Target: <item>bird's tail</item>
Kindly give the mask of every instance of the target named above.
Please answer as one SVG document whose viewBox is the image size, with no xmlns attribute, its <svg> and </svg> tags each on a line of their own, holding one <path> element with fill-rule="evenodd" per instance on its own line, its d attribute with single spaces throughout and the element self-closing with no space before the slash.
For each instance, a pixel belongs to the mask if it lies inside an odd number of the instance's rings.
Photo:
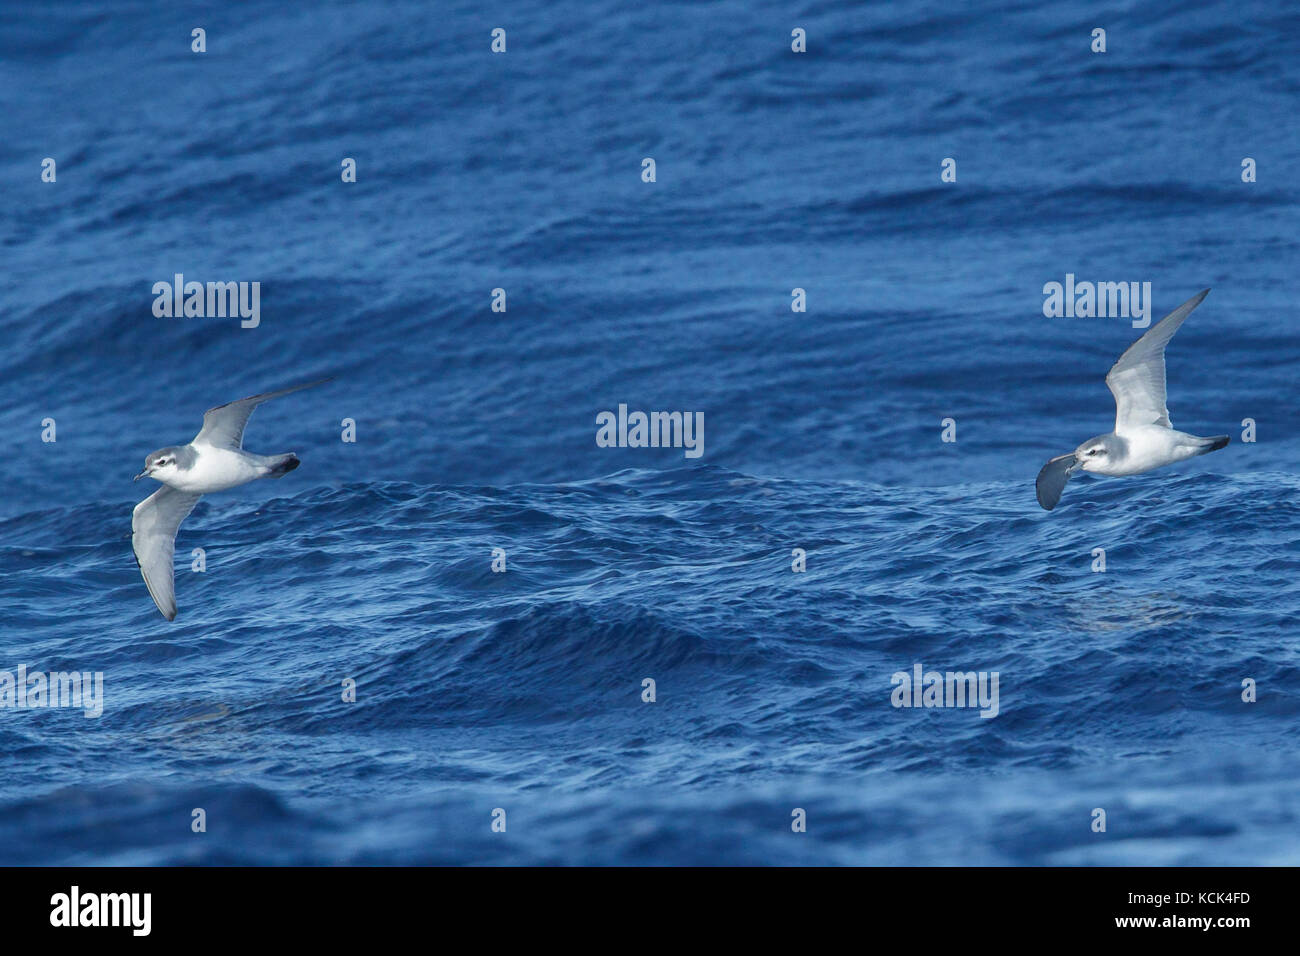
<svg viewBox="0 0 1300 956">
<path fill-rule="evenodd" d="M 1215 437 L 1200 438 L 1195 454 L 1198 456 L 1222 449 L 1230 443 L 1230 436 L 1213 436 Z"/>
<path fill-rule="evenodd" d="M 299 458 L 293 452 L 278 456 L 274 456 L 270 462 L 270 469 L 266 477 L 273 478 L 279 478 L 298 467 L 300 463 Z"/>
</svg>

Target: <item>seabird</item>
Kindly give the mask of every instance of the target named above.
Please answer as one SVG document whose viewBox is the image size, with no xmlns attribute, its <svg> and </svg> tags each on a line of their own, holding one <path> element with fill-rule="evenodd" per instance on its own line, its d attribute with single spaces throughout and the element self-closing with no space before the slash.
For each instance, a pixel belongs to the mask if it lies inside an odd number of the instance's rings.
<svg viewBox="0 0 1300 956">
<path fill-rule="evenodd" d="M 1220 449 L 1230 442 L 1229 436 L 1199 437 L 1172 429 L 1166 402 L 1165 348 L 1181 324 L 1211 290 L 1207 289 L 1195 295 L 1157 323 L 1124 352 L 1105 377 L 1116 403 L 1115 430 L 1082 443 L 1073 452 L 1050 459 L 1037 476 L 1036 491 L 1039 504 L 1048 511 L 1055 507 L 1070 476 L 1077 470 L 1108 476 L 1134 475 Z"/>
<path fill-rule="evenodd" d="M 204 415 L 203 427 L 189 445 L 165 447 L 146 456 L 144 470 L 134 478 L 152 477 L 163 486 L 135 507 L 132 520 L 134 552 L 146 585 L 159 610 L 169 622 L 177 616 L 174 588 L 174 540 L 178 529 L 203 494 L 227 490 L 260 478 L 279 478 L 298 467 L 300 461 L 294 453 L 259 455 L 242 450 L 243 431 L 255 407 L 268 400 L 330 381 L 325 379 L 244 398 L 209 409 Z"/>
</svg>

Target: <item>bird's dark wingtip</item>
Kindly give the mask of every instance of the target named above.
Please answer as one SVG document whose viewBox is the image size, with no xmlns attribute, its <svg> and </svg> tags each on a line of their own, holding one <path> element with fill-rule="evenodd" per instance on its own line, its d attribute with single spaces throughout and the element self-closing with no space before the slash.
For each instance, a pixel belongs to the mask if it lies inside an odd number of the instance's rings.
<svg viewBox="0 0 1300 956">
<path fill-rule="evenodd" d="M 1072 452 L 1052 459 L 1043 466 L 1036 479 L 1036 493 L 1037 501 L 1044 510 L 1052 511 L 1060 501 L 1065 485 L 1068 481 L 1073 467 L 1077 462 L 1077 458 Z"/>
</svg>

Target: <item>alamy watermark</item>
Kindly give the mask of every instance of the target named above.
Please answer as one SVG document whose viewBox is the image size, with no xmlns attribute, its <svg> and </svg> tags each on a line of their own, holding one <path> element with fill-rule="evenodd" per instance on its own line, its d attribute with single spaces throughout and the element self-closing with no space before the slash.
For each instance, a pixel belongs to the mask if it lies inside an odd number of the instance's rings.
<svg viewBox="0 0 1300 956">
<path fill-rule="evenodd" d="M 684 448 L 685 458 L 699 458 L 704 452 L 704 412 L 629 411 L 626 404 L 619 404 L 617 413 L 603 410 L 596 415 L 596 423 L 599 427 L 596 436 L 596 446 L 603 448 Z"/>
<path fill-rule="evenodd" d="M 51 926 L 58 928 L 97 927 L 129 927 L 135 937 L 150 936 L 152 899 L 151 893 L 81 892 L 79 885 L 72 885 L 68 893 L 56 893 L 50 898 L 51 910 L 49 921 Z"/>
<path fill-rule="evenodd" d="M 102 671 L 90 672 L 28 672 L 26 665 L 19 665 L 16 672 L 0 671 L 0 709 L 80 708 L 87 718 L 98 718 L 103 714 L 104 694 L 104 680 Z"/>
<path fill-rule="evenodd" d="M 1064 283 L 1049 281 L 1043 287 L 1044 300 L 1043 311 L 1044 317 L 1093 317 L 1132 318 L 1132 328 L 1147 328 L 1150 324 L 1151 282 L 1076 282 L 1074 274 L 1068 273 Z"/>
<path fill-rule="evenodd" d="M 171 282 L 161 281 L 154 283 L 152 290 L 154 296 L 153 311 L 154 317 L 240 317 L 242 328 L 256 328 L 260 323 L 260 281 L 212 282 L 185 281 L 182 273 L 176 273 Z"/>
<path fill-rule="evenodd" d="M 951 708 L 980 707 L 980 717 L 987 719 L 997 717 L 999 710 L 999 672 L 951 672 L 924 671 L 922 663 L 916 662 L 911 674 L 902 671 L 894 673 L 891 679 L 894 689 L 891 695 L 891 703 L 896 708 L 919 707 L 942 707 Z"/>
</svg>

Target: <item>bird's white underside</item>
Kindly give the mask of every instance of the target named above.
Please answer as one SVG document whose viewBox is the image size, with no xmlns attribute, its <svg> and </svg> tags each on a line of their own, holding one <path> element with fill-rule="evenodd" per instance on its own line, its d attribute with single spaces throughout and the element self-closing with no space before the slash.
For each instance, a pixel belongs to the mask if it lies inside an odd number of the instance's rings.
<svg viewBox="0 0 1300 956">
<path fill-rule="evenodd" d="M 202 495 L 230 489 L 269 475 L 270 469 L 266 457 L 242 451 L 243 431 L 254 409 L 264 401 L 321 383 L 314 382 L 246 398 L 210 409 L 205 413 L 203 427 L 188 447 L 195 455 L 189 469 L 169 468 L 162 487 L 136 506 L 132 513 L 133 549 L 150 593 L 159 609 L 169 621 L 175 618 L 177 610 L 174 594 L 174 540 L 180 525 L 191 512 Z"/>
<path fill-rule="evenodd" d="M 1083 443 L 1073 453 L 1052 459 L 1041 469 L 1036 486 L 1040 504 L 1048 510 L 1054 508 L 1071 473 L 1077 470 L 1108 476 L 1131 476 L 1191 458 L 1206 451 L 1208 440 L 1173 429 L 1167 405 L 1165 349 L 1175 332 L 1208 293 L 1208 289 L 1187 300 L 1138 339 L 1119 357 L 1105 378 L 1117 406 L 1114 431 Z"/>
</svg>

